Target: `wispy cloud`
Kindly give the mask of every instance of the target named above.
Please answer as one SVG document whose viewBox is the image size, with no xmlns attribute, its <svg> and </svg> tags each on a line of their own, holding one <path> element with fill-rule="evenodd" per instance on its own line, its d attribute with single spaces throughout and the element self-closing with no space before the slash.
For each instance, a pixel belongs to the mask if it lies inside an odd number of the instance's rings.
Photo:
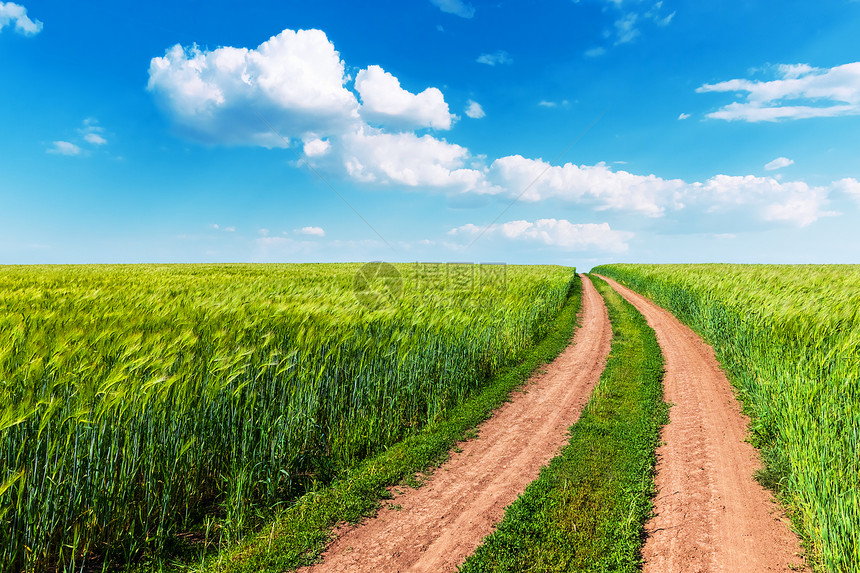
<svg viewBox="0 0 860 573">
<path fill-rule="evenodd" d="M 551 246 L 573 251 L 595 251 L 619 253 L 628 251 L 628 242 L 635 235 L 630 232 L 613 230 L 608 223 L 595 224 L 591 223 L 582 224 L 572 223 L 565 219 L 548 218 L 534 221 L 518 220 L 492 225 L 486 228 L 470 223 L 450 230 L 448 234 L 455 237 L 463 237 L 469 240 L 479 236 L 514 242 L 535 243 Z"/>
<path fill-rule="evenodd" d="M 453 14 L 465 18 L 472 18 L 475 13 L 475 9 L 472 5 L 461 0 L 430 0 L 431 3 L 437 7 L 443 12 Z"/>
<path fill-rule="evenodd" d="M 678 120 L 683 120 L 687 119 L 691 117 L 691 115 L 686 113 L 682 113 L 678 116 Z"/>
<path fill-rule="evenodd" d="M 323 237 L 325 236 L 325 232 L 323 228 L 316 226 L 306 226 L 299 229 L 295 229 L 294 231 L 296 234 L 312 236 Z"/>
<path fill-rule="evenodd" d="M 475 119 L 483 118 L 486 115 L 481 105 L 477 102 L 472 100 L 468 100 L 467 105 L 465 110 L 465 114 L 469 117 Z"/>
<path fill-rule="evenodd" d="M 82 149 L 78 146 L 70 142 L 61 140 L 59 141 L 53 141 L 52 146 L 47 149 L 48 154 L 49 153 L 70 156 L 76 156 L 82 154 Z"/>
<path fill-rule="evenodd" d="M 753 122 L 787 120 L 860 114 L 860 61 L 824 69 L 815 68 L 806 64 L 784 65 L 775 67 L 779 78 L 771 81 L 754 81 L 746 79 L 734 79 L 713 84 L 705 84 L 697 89 L 697 93 L 724 92 L 747 93 L 743 101 L 736 101 L 708 114 L 709 118 Z"/>
<path fill-rule="evenodd" d="M 32 36 L 37 34 L 43 30 L 43 23 L 38 20 L 33 20 L 28 17 L 27 10 L 24 6 L 11 2 L 0 2 L 0 33 L 7 26 L 14 26 L 14 30 L 18 33 L 27 36 Z"/>
<path fill-rule="evenodd" d="M 491 66 L 509 64 L 513 63 L 513 60 L 507 52 L 503 50 L 499 50 L 492 53 L 486 53 L 479 56 L 476 61 L 479 63 L 485 64 Z"/>
<path fill-rule="evenodd" d="M 783 168 L 793 164 L 794 161 L 785 157 L 779 157 L 765 164 L 764 169 L 770 171 L 771 171 Z"/>
</svg>

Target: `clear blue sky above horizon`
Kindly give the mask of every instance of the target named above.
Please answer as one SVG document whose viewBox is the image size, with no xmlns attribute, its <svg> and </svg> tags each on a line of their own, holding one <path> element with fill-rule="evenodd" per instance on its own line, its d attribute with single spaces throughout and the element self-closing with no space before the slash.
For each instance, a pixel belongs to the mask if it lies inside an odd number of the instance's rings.
<svg viewBox="0 0 860 573">
<path fill-rule="evenodd" d="M 181 262 L 456 261 L 565 264 L 585 269 L 606 262 L 855 263 L 860 259 L 860 5 L 857 0 L 707 3 L 682 0 L 536 0 L 531 2 L 444 0 L 405 2 L 276 2 L 80 3 L 22 0 L 0 4 L 0 264 Z"/>
</svg>

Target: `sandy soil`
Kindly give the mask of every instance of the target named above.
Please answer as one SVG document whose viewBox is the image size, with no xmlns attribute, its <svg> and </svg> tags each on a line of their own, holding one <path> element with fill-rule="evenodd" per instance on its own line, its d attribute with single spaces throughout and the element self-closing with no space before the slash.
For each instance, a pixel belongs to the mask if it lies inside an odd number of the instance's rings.
<svg viewBox="0 0 860 573">
<path fill-rule="evenodd" d="M 732 571 L 737 572 L 804 571 L 798 538 L 789 528 L 789 522 L 768 491 L 764 490 L 751 476 L 760 466 L 756 450 L 745 441 L 749 419 L 742 413 L 728 381 L 714 357 L 713 351 L 690 329 L 648 299 L 610 280 L 610 284 L 642 313 L 655 331 L 666 360 L 665 400 L 672 404 L 669 424 L 663 428 L 662 438 L 665 444 L 658 449 L 656 515 L 646 526 L 647 538 L 643 551 L 645 573 Z"/>
<path fill-rule="evenodd" d="M 477 438 L 460 444 L 448 461 L 435 471 L 420 489 L 395 488 L 395 496 L 377 515 L 356 526 L 344 526 L 325 553 L 323 564 L 300 569 L 305 572 L 344 571 L 389 573 L 407 571 L 440 573 L 454 571 L 493 529 L 503 516 L 506 509 L 568 440 L 567 430 L 578 418 L 601 374 L 610 348 L 611 328 L 603 301 L 587 278 L 583 278 L 582 326 L 576 331 L 573 343 L 541 374 L 535 376 L 526 387 L 527 392 L 518 392 L 480 427 Z"/>
</svg>

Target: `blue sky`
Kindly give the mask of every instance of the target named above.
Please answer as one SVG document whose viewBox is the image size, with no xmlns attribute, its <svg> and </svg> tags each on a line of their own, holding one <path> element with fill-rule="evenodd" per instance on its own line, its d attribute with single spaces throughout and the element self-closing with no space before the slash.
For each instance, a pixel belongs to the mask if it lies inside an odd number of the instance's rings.
<svg viewBox="0 0 860 573">
<path fill-rule="evenodd" d="M 857 263 L 860 253 L 860 2 L 619 0 L 279 2 L 78 3 L 24 0 L 0 5 L 0 263 L 452 261 L 566 264 L 585 269 L 603 262 Z"/>
</svg>

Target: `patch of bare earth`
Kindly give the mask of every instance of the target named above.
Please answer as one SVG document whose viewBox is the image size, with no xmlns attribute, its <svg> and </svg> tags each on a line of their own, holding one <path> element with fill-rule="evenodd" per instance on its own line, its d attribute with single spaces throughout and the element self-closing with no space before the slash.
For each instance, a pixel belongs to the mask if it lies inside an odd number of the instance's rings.
<svg viewBox="0 0 860 573">
<path fill-rule="evenodd" d="M 759 572 L 807 570 L 799 556 L 801 550 L 798 538 L 790 529 L 788 520 L 769 492 L 753 479 L 754 472 L 761 467 L 757 452 L 745 439 L 749 420 L 742 413 L 728 381 L 715 358 L 711 347 L 671 314 L 637 293 L 607 278 L 610 284 L 642 313 L 655 331 L 666 360 L 664 384 L 665 400 L 671 404 L 670 418 L 661 435 L 664 443 L 657 451 L 657 496 L 655 500 L 655 517 L 646 524 L 647 539 L 643 549 L 645 573 L 704 572 Z"/>
<path fill-rule="evenodd" d="M 587 278 L 583 278 L 583 295 L 580 326 L 571 345 L 540 374 L 533 377 L 522 392 L 518 392 L 479 428 L 477 438 L 460 444 L 445 463 L 435 471 L 420 489 L 402 488 L 377 515 L 355 526 L 344 526 L 324 554 L 322 563 L 299 570 L 306 572 L 342 571 L 391 573 L 405 571 L 441 573 L 455 571 L 502 518 L 506 509 L 568 440 L 567 430 L 578 418 L 601 374 L 610 348 L 611 328 L 603 301 Z"/>
</svg>

